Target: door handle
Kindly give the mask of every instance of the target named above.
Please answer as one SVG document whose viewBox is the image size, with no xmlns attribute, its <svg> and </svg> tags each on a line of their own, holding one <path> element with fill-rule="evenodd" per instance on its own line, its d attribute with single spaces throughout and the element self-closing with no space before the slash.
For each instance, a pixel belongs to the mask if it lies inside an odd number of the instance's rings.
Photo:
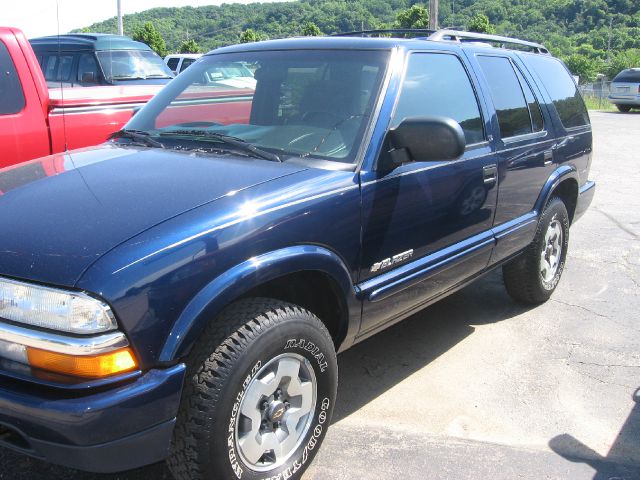
<svg viewBox="0 0 640 480">
<path fill-rule="evenodd" d="M 575 141 L 575 137 L 573 136 L 567 136 L 560 142 L 556 144 L 552 147 L 553 150 L 557 150 L 565 147 L 574 141 Z"/>
<path fill-rule="evenodd" d="M 544 164 L 545 166 L 551 164 L 553 160 L 553 151 L 551 150 L 546 150 L 548 151 L 544 151 L 543 158 L 544 156 Z"/>
<path fill-rule="evenodd" d="M 498 171 L 496 163 L 495 164 L 487 165 L 483 167 L 483 181 L 485 185 L 489 186 L 497 184 Z"/>
</svg>

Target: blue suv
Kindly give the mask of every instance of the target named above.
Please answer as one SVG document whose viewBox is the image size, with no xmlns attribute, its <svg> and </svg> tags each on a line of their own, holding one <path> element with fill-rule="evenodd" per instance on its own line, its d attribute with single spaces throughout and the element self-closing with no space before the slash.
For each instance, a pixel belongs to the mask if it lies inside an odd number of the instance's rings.
<svg viewBox="0 0 640 480">
<path fill-rule="evenodd" d="M 105 145 L 26 163 L 0 173 L 0 444 L 55 463 L 102 473 L 125 470 L 166 459 L 176 479 L 240 479 L 299 478 L 319 448 L 330 423 L 338 379 L 335 355 L 501 266 L 507 291 L 519 302 L 538 304 L 550 298 L 565 268 L 570 226 L 587 210 L 596 189 L 588 177 L 592 154 L 592 131 L 584 103 L 568 70 L 541 45 L 509 38 L 445 30 L 413 38 L 334 37 L 279 40 L 227 47 L 209 53 L 171 82 Z M 255 77 L 255 87 L 220 85 L 208 73 L 241 62 Z"/>
</svg>

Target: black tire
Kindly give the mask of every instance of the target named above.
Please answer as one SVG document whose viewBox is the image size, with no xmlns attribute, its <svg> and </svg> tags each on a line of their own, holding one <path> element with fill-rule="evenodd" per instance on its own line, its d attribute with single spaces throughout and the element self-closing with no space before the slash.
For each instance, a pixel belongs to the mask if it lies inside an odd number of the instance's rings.
<svg viewBox="0 0 640 480">
<path fill-rule="evenodd" d="M 187 375 L 171 449 L 167 463 L 176 480 L 209 480 L 286 478 L 299 479 L 319 448 L 329 426 L 337 391 L 337 362 L 333 342 L 326 328 L 316 316 L 298 306 L 277 300 L 262 298 L 242 299 L 227 307 L 215 321 L 211 322 L 190 355 L 187 364 Z M 282 464 L 270 469 L 269 459 L 252 465 L 245 461 L 238 443 L 240 425 L 254 425 L 240 411 L 253 382 L 270 364 L 292 356 L 300 359 L 300 372 L 305 369 L 316 385 L 315 408 L 309 407 L 309 413 L 295 424 L 303 426 L 299 439 Z M 260 429 L 272 428 L 272 419 L 266 422 L 264 416 Z M 284 425 L 287 413 L 275 412 Z M 276 401 L 271 397 L 270 403 L 261 399 L 257 405 L 270 405 Z"/>
<path fill-rule="evenodd" d="M 630 111 L 632 107 L 630 105 L 616 104 L 617 109 L 621 112 L 624 113 L 626 113 Z"/>
<path fill-rule="evenodd" d="M 557 197 L 552 197 L 546 206 L 540 219 L 533 242 L 522 254 L 505 264 L 502 269 L 504 283 L 509 294 L 516 301 L 527 304 L 539 304 L 548 300 L 557 286 L 564 269 L 568 247 L 570 221 L 566 207 L 562 200 Z M 555 272 L 551 278 L 545 280 L 541 268 L 541 258 L 547 246 L 545 239 L 550 224 L 557 220 L 554 226 L 558 226 L 562 233 L 562 237 L 558 243 L 561 247 Z"/>
</svg>

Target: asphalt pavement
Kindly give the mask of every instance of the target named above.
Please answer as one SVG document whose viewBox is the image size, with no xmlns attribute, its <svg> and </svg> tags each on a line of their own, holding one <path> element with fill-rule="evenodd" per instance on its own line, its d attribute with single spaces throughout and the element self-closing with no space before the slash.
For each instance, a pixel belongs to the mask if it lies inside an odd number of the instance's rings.
<svg viewBox="0 0 640 480">
<path fill-rule="evenodd" d="M 640 186 L 640 112 L 628 114 L 591 112 L 594 134 L 594 158 L 590 175 L 598 184 L 594 202 L 583 218 L 572 227 L 567 265 L 557 290 L 549 303 L 530 309 L 511 302 L 502 285 L 500 272 L 494 272 L 444 300 L 339 355 L 340 385 L 333 423 L 320 452 L 305 476 L 305 480 L 374 479 L 505 479 L 640 480 Z M 171 477 L 161 464 L 118 475 L 88 474 L 54 466 L 0 449 L 0 480 L 167 480 Z"/>
</svg>

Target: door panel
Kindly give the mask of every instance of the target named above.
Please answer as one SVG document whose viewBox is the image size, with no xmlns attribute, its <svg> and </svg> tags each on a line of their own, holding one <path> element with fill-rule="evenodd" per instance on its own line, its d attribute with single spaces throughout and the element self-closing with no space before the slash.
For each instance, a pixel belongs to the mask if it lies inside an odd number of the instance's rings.
<svg viewBox="0 0 640 480">
<path fill-rule="evenodd" d="M 440 115 L 452 118 L 460 123 L 470 146 L 460 159 L 453 161 L 418 161 L 404 165 L 388 173 L 362 172 L 363 244 L 360 280 L 361 295 L 364 300 L 361 332 L 366 332 L 425 302 L 486 267 L 493 243 L 491 229 L 497 196 L 497 175 L 491 167 L 496 165 L 492 145 L 485 141 L 484 125 L 474 90 L 461 60 L 456 55 L 433 53 L 414 53 L 409 59 L 407 71 L 391 125 L 395 126 L 404 118 L 423 115 Z M 388 150 L 384 146 L 382 156 Z"/>
<path fill-rule="evenodd" d="M 8 51 L 20 52 L 20 46 L 14 37 L 5 37 L 0 43 L 0 110 L 0 146 L 3 154 L 0 160 L 0 168 L 30 159 L 50 154 L 49 135 L 43 112 L 27 63 L 23 57 L 17 56 L 15 64 Z M 22 72 L 23 85 L 18 72 Z"/>
<path fill-rule="evenodd" d="M 540 100 L 541 96 L 539 91 L 532 88 L 533 82 L 526 79 L 521 70 L 506 55 L 475 55 L 497 113 L 498 132 L 498 151 L 497 156 L 499 183 L 498 199 L 494 222 L 497 242 L 491 259 L 492 263 L 503 259 L 525 247 L 532 239 L 535 232 L 535 218 L 529 218 L 544 184 L 555 168 L 553 150 L 555 134 L 552 122 L 547 108 Z"/>
</svg>

